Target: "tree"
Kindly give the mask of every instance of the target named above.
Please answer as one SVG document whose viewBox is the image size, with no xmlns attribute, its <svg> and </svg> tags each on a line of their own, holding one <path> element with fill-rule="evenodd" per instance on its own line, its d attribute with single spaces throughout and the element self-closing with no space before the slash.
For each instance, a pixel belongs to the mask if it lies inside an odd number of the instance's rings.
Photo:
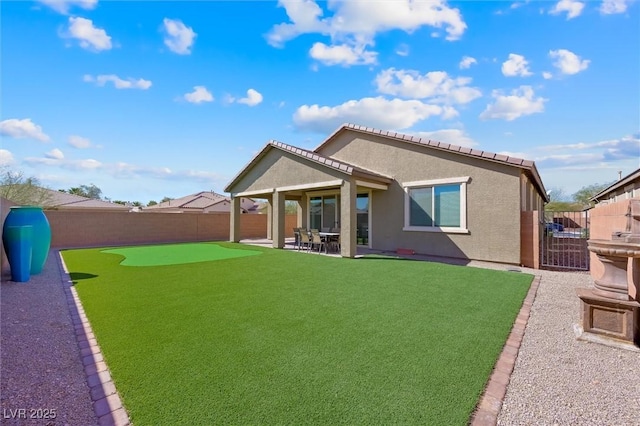
<svg viewBox="0 0 640 426">
<path fill-rule="evenodd" d="M 141 207 L 144 205 L 140 202 L 138 201 L 136 201 L 130 204 L 133 206 L 136 207 Z"/>
<path fill-rule="evenodd" d="M 149 206 L 153 206 L 159 204 L 156 201 L 152 200 L 147 203 L 148 208 Z"/>
<path fill-rule="evenodd" d="M 173 198 L 167 197 L 165 196 L 160 202 L 162 203 L 167 202 L 173 200 Z"/>
<path fill-rule="evenodd" d="M 297 214 L 298 201 L 291 201 L 287 200 L 286 202 L 285 200 L 285 214 Z"/>
<path fill-rule="evenodd" d="M 572 195 L 575 202 L 580 204 L 584 207 L 592 207 L 595 203 L 590 200 L 591 198 L 599 193 L 606 188 L 611 185 L 611 182 L 607 183 L 601 184 L 594 184 L 583 187 Z"/>
<path fill-rule="evenodd" d="M 51 194 L 47 188 L 43 187 L 38 179 L 34 177 L 25 177 L 22 171 L 13 171 L 5 167 L 3 167 L 0 173 L 0 197 L 7 199 L 18 205 L 31 205 L 47 207 L 51 204 L 52 198 Z"/>
<path fill-rule="evenodd" d="M 545 205 L 545 211 L 578 211 L 582 210 L 582 208 L 569 200 L 562 189 L 557 187 L 555 187 L 550 189 L 547 193 L 551 202 Z"/>
<path fill-rule="evenodd" d="M 102 199 L 102 192 L 100 188 L 93 184 L 88 185 L 82 185 L 78 187 L 73 187 L 68 190 L 62 192 L 67 192 L 67 193 L 84 197 L 98 200 Z"/>
</svg>

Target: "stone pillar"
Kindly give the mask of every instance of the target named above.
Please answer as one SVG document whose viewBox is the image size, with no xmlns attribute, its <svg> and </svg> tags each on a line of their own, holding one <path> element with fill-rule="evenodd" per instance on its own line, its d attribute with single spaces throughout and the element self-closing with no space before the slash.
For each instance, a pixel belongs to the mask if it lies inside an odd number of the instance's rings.
<svg viewBox="0 0 640 426">
<path fill-rule="evenodd" d="M 272 208 L 273 224 L 272 232 L 273 248 L 284 248 L 285 238 L 285 194 L 277 191 L 273 193 L 272 201 Z"/>
<path fill-rule="evenodd" d="M 267 214 L 267 233 L 266 238 L 268 239 L 272 239 L 272 231 L 273 213 L 273 209 L 272 202 L 273 204 L 273 199 L 274 198 L 271 197 L 267 198 L 267 208 L 266 206 Z"/>
<path fill-rule="evenodd" d="M 241 209 L 240 202 L 241 198 L 232 195 L 231 200 L 230 225 L 230 242 L 239 242 L 241 238 L 241 228 L 240 223 Z"/>
<path fill-rule="evenodd" d="M 357 186 L 354 180 L 344 180 L 341 189 L 340 199 L 341 207 L 340 217 L 341 221 L 340 225 L 341 231 L 341 256 L 353 258 L 356 254 L 357 246 L 357 211 L 356 206 Z"/>
</svg>

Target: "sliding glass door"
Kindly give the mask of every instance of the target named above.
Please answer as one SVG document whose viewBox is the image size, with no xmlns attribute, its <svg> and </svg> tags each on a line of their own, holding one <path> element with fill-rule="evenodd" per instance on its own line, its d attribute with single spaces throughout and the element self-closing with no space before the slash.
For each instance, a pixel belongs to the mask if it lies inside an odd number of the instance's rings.
<svg viewBox="0 0 640 426">
<path fill-rule="evenodd" d="M 309 223 L 310 229 L 326 230 L 340 227 L 340 199 L 339 195 L 327 195 L 323 196 L 310 197 L 309 206 Z"/>
<path fill-rule="evenodd" d="M 369 242 L 369 193 L 364 193 L 362 194 L 357 194 L 356 204 L 357 214 L 357 245 L 363 245 L 368 246 Z"/>
</svg>

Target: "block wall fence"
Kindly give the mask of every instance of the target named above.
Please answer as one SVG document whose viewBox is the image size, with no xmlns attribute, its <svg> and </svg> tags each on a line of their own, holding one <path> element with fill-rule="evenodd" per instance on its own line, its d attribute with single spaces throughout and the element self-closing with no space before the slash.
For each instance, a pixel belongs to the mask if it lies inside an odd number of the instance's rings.
<svg viewBox="0 0 640 426">
<path fill-rule="evenodd" d="M 229 241 L 230 217 L 229 212 L 203 213 L 141 213 L 125 212 L 44 210 L 52 230 L 51 248 L 73 248 L 165 243 L 217 241 Z M 267 215 L 259 214 L 242 214 L 240 220 L 241 238 L 267 238 Z M 286 215 L 285 220 L 285 237 L 293 237 L 293 229 L 297 224 L 297 215 Z M 13 203 L 2 201 L 0 212 L 2 216 L 2 224 Z M 9 271 L 7 260 L 2 247 L 2 274 Z"/>
<path fill-rule="evenodd" d="M 102 246 L 111 245 L 126 245 L 156 243 L 215 241 L 228 241 L 230 231 L 230 214 L 225 212 L 207 213 L 140 213 L 97 211 L 92 212 L 49 210 L 45 212 L 52 229 L 52 247 L 59 248 Z M 251 214 L 243 214 L 240 219 L 241 231 L 241 238 L 265 238 L 267 234 L 267 215 Z M 285 221 L 287 237 L 293 237 L 293 229 L 296 225 L 297 217 L 291 214 Z"/>
</svg>

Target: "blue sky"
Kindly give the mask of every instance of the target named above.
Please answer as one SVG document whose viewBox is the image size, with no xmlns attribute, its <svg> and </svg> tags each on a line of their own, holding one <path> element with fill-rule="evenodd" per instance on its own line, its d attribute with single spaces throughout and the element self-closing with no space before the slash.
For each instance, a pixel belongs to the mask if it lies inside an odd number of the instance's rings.
<svg viewBox="0 0 640 426">
<path fill-rule="evenodd" d="M 95 183 L 109 199 L 146 202 L 168 196 L 174 198 L 204 190 L 222 191 L 225 185 L 271 138 L 312 150 L 343 122 L 347 122 L 424 136 L 432 139 L 498 153 L 506 153 L 535 161 L 547 189 L 561 189 L 567 196 L 588 184 L 609 182 L 640 167 L 640 5 L 630 0 L 580 1 L 373 1 L 248 1 L 140 2 L 81 0 L 68 1 L 44 0 L 1 2 L 1 68 L 0 164 L 36 177 L 53 190 Z"/>
</svg>

